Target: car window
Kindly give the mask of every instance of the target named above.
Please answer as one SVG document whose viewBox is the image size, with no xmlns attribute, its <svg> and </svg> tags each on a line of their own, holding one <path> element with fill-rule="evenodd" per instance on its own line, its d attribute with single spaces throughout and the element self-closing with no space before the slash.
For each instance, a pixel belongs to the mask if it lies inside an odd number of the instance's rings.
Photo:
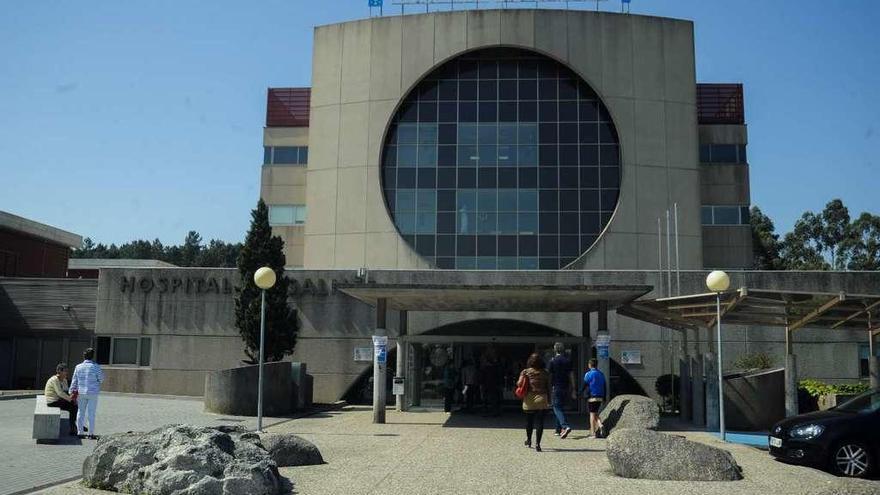
<svg viewBox="0 0 880 495">
<path fill-rule="evenodd" d="M 837 411 L 856 413 L 865 413 L 874 412 L 880 410 L 880 391 L 871 391 L 855 397 L 843 403 L 835 408 Z"/>
</svg>

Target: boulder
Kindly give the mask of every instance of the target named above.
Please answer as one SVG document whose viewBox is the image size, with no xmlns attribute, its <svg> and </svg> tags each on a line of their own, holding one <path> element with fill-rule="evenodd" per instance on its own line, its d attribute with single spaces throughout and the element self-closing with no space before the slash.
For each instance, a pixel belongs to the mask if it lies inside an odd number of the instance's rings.
<svg viewBox="0 0 880 495">
<path fill-rule="evenodd" d="M 610 400 L 600 414 L 599 417 L 608 434 L 616 428 L 628 428 L 657 429 L 660 418 L 660 412 L 659 407 L 655 401 L 648 397 L 637 395 L 619 395 Z"/>
<path fill-rule="evenodd" d="M 824 486 L 814 495 L 880 495 L 880 483 L 874 481 L 854 479 L 838 478 L 829 482 L 828 486 Z"/>
<path fill-rule="evenodd" d="M 266 434 L 261 436 L 261 442 L 272 458 L 279 467 L 311 465 L 323 464 L 324 462 L 321 454 L 318 448 L 312 443 L 296 435 L 290 434 Z"/>
<path fill-rule="evenodd" d="M 240 427 L 197 427 L 186 425 L 169 425 L 146 433 L 126 433 L 102 437 L 93 452 L 83 463 L 83 482 L 88 487 L 127 493 L 149 493 L 155 495 L 193 495 L 231 493 L 274 495 L 281 492 L 283 485 L 276 464 L 261 444 L 259 436 Z"/>
<path fill-rule="evenodd" d="M 729 452 L 704 444 L 691 441 L 684 438 L 665 434 L 650 430 L 637 428 L 618 428 L 608 437 L 606 454 L 615 474 L 627 478 L 659 480 L 692 481 L 732 481 L 742 479 L 742 471 Z"/>
</svg>

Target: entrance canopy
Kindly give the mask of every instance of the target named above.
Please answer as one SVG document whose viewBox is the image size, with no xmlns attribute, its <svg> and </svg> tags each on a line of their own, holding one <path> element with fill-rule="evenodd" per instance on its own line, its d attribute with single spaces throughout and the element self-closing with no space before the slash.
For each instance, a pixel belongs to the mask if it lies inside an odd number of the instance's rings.
<svg viewBox="0 0 880 495">
<path fill-rule="evenodd" d="M 833 329 L 872 330 L 880 333 L 880 295 L 785 291 L 741 288 L 735 291 L 721 293 L 721 313 L 724 324 L 772 326 L 784 327 L 791 331 L 806 327 Z M 714 327 L 716 316 L 716 293 L 705 293 L 693 295 L 636 301 L 618 309 L 618 313 L 659 325 L 681 330 Z"/>
<path fill-rule="evenodd" d="M 507 312 L 596 312 L 600 302 L 606 302 L 608 309 L 617 308 L 633 301 L 651 291 L 653 286 L 645 285 L 485 285 L 468 286 L 459 284 L 454 285 L 388 284 L 337 284 L 336 288 L 342 292 L 375 307 L 380 299 L 385 299 L 388 309 L 407 311 L 484 311 Z"/>
</svg>

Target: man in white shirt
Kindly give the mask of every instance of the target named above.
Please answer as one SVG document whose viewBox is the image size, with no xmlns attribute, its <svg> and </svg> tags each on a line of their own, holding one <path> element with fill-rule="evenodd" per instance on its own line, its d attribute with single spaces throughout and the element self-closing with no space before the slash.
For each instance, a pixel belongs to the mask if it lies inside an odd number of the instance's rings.
<svg viewBox="0 0 880 495">
<path fill-rule="evenodd" d="M 79 437 L 84 437 L 84 420 L 88 417 L 88 430 L 90 439 L 96 439 L 95 430 L 95 416 L 98 397 L 100 390 L 100 385 L 103 381 L 104 377 L 101 367 L 94 360 L 94 349 L 89 348 L 84 351 L 84 361 L 76 366 L 70 385 L 70 392 L 78 394 L 79 411 L 76 420 L 76 424 Z"/>
</svg>

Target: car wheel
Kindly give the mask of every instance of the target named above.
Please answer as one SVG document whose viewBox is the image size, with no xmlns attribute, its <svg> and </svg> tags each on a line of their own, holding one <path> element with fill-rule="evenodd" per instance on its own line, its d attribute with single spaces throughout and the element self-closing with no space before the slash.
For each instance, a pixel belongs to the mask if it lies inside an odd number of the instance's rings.
<svg viewBox="0 0 880 495">
<path fill-rule="evenodd" d="M 832 468 L 836 474 L 849 477 L 860 478 L 865 476 L 870 473 L 873 467 L 873 459 L 867 447 L 863 443 L 857 442 L 845 441 L 837 445 L 833 451 L 832 462 Z"/>
</svg>

